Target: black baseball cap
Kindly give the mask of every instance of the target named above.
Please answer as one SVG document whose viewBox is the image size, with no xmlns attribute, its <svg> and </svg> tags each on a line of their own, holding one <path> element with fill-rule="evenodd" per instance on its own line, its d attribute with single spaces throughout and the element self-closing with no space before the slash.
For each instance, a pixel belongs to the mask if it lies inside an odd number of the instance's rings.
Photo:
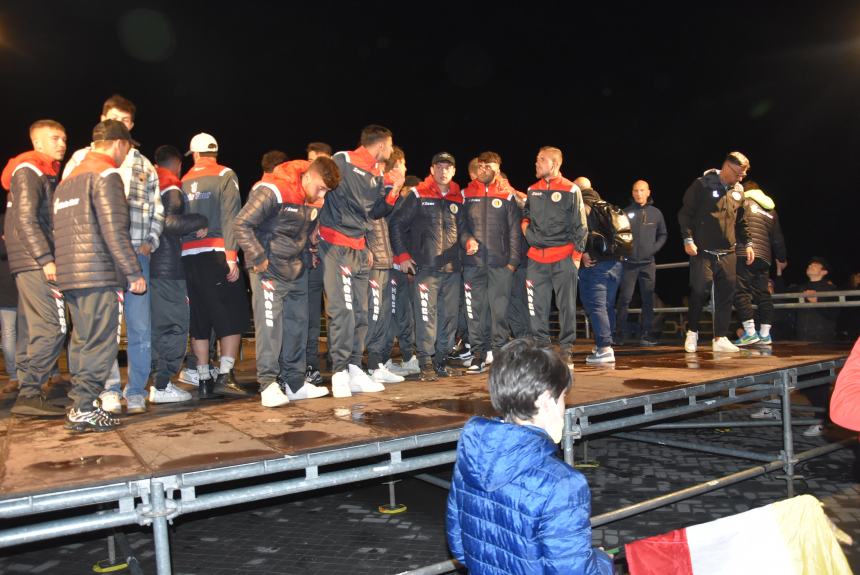
<svg viewBox="0 0 860 575">
<path fill-rule="evenodd" d="M 98 123 L 94 128 L 92 134 L 92 140 L 95 142 L 99 141 L 126 140 L 135 146 L 141 145 L 132 138 L 128 129 L 122 122 L 116 120 L 108 119 Z"/>
<path fill-rule="evenodd" d="M 446 162 L 451 164 L 452 166 L 456 166 L 456 162 L 454 157 L 450 153 L 442 151 L 436 154 L 432 157 L 431 165 L 436 165 L 434 164 Z"/>
</svg>

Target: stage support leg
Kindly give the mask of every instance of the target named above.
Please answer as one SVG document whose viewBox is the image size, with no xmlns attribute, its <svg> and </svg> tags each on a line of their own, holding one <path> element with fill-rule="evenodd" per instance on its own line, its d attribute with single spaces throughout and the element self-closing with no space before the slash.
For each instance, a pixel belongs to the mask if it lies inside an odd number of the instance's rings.
<svg viewBox="0 0 860 575">
<path fill-rule="evenodd" d="M 787 483 L 787 497 L 791 498 L 795 496 L 794 482 L 794 471 L 795 459 L 791 421 L 791 400 L 790 395 L 796 384 L 797 374 L 795 369 L 781 371 L 781 398 L 782 406 L 783 438 L 784 442 L 782 456 L 784 463 L 785 478 Z"/>
<path fill-rule="evenodd" d="M 151 487 L 153 525 L 157 571 L 158 575 L 171 575 L 171 561 L 166 513 L 165 494 L 163 485 L 159 482 L 152 482 Z"/>
</svg>

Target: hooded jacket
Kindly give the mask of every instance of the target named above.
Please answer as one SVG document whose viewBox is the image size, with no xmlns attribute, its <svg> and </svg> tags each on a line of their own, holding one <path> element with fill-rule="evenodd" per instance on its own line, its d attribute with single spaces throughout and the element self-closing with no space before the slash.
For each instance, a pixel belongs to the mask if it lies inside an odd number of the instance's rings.
<svg viewBox="0 0 860 575">
<path fill-rule="evenodd" d="M 281 164 L 270 174 L 264 174 L 263 179 L 253 186 L 245 205 L 236 217 L 233 224 L 235 235 L 245 255 L 246 266 L 253 267 L 268 259 L 270 265 L 264 275 L 287 281 L 300 277 L 305 265 L 303 254 L 310 235 L 316 226 L 320 207 L 306 203 L 306 195 L 301 184 L 301 178 L 311 163 L 302 159 Z"/>
<path fill-rule="evenodd" d="M 54 192 L 58 182 L 59 163 L 43 153 L 35 151 L 28 151 L 13 158 L 8 162 L 2 173 L 2 186 L 9 192 L 5 217 L 5 229 L 10 273 L 15 274 L 22 272 L 41 270 L 44 266 L 54 261 L 54 245 L 52 229 L 52 205 Z"/>
<path fill-rule="evenodd" d="M 161 167 L 156 167 L 159 180 L 161 199 L 164 211 L 164 224 L 159 247 L 151 253 L 150 268 L 150 277 L 156 279 L 184 280 L 185 276 L 181 260 L 181 237 L 207 227 L 208 223 L 206 216 L 199 214 L 184 214 L 185 202 L 181 187 L 181 181 L 171 172 Z"/>
<path fill-rule="evenodd" d="M 584 250 L 587 233 L 586 218 L 580 188 L 559 174 L 550 180 L 541 179 L 528 188 L 527 198 L 523 212 L 523 231 L 530 247 L 528 253 L 529 259 L 543 263 L 553 263 L 573 255 L 574 249 L 580 252 Z"/>
<path fill-rule="evenodd" d="M 460 269 L 458 231 L 462 223 L 462 210 L 463 198 L 458 185 L 454 182 L 450 182 L 448 193 L 442 197 L 441 191 L 432 176 L 428 176 L 424 181 L 410 190 L 410 194 L 403 200 L 393 215 L 390 229 L 392 245 L 396 255 L 394 259 L 396 265 L 413 258 L 419 268 L 428 268 L 433 271 L 452 272 Z"/>
<path fill-rule="evenodd" d="M 129 226 L 129 211 L 123 184 L 117 165 L 110 156 L 92 151 L 85 158 L 56 189 L 53 206 L 53 226 L 56 248 L 57 285 L 62 290 L 94 288 L 121 288 L 142 277 L 141 269 L 130 239 Z"/>
<path fill-rule="evenodd" d="M 447 505 L 447 538 L 452 555 L 468 567 L 470 574 L 560 574 L 575 575 L 612 574 L 612 559 L 591 547 L 590 506 L 590 491 L 584 476 L 557 458 L 558 448 L 542 429 L 473 416 L 466 424 L 458 444 L 457 457 Z"/>
<path fill-rule="evenodd" d="M 786 261 L 786 251 L 784 238 L 781 229 L 773 200 L 762 191 L 757 189 L 751 189 L 744 193 L 745 198 L 743 204 L 743 219 L 748 229 L 750 242 L 753 246 L 756 258 L 771 264 L 774 257 L 780 261 Z M 743 252 L 742 246 L 738 246 L 736 251 L 740 256 Z"/>
<path fill-rule="evenodd" d="M 662 248 L 667 239 L 667 230 L 662 212 L 653 205 L 652 198 L 648 197 L 645 205 L 640 205 L 635 202 L 631 202 L 624 211 L 627 215 L 630 223 L 634 242 L 632 255 L 624 260 L 632 264 L 639 264 L 652 262 L 656 253 Z"/>
<path fill-rule="evenodd" d="M 734 250 L 737 243 L 745 249 L 749 244 L 747 226 L 742 216 L 743 212 L 738 213 L 743 204 L 743 187 L 739 184 L 728 186 L 723 184 L 719 177 L 719 170 L 711 169 L 693 182 L 684 194 L 682 207 L 678 213 L 678 220 L 684 241 L 692 240 L 699 250 L 725 251 Z"/>
<path fill-rule="evenodd" d="M 513 189 L 505 179 L 499 179 L 486 185 L 475 179 L 463 190 L 464 201 L 463 210 L 463 225 L 459 232 L 460 244 L 463 249 L 463 264 L 469 266 L 498 268 L 508 265 L 518 267 L 521 260 L 520 250 L 522 233 L 520 224 L 522 215 Z M 469 240 L 476 240 L 478 244 L 478 251 L 472 255 L 465 254 L 466 245 Z"/>
</svg>

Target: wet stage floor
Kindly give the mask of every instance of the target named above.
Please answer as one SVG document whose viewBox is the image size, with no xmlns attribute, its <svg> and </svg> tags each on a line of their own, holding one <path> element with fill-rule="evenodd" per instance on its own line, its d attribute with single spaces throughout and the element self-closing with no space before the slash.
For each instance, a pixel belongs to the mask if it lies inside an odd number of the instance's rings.
<svg viewBox="0 0 860 575">
<path fill-rule="evenodd" d="M 429 383 L 409 380 L 388 386 L 384 392 L 339 399 L 330 397 L 294 402 L 276 409 L 262 407 L 258 399 L 188 402 L 179 404 L 151 405 L 148 414 L 123 417 L 119 431 L 97 434 L 74 434 L 63 430 L 61 419 L 38 419 L 12 416 L 8 413 L 15 395 L 0 397 L 0 499 L 224 466 L 458 428 L 472 415 L 494 415 L 486 387 L 487 374 L 472 376 L 463 375 Z M 732 378 L 847 357 L 850 347 L 785 343 L 769 348 L 744 349 L 740 354 L 715 354 L 708 350 L 686 355 L 680 347 L 617 348 L 615 366 L 587 366 L 582 361 L 590 346 L 584 344 L 578 348 L 574 387 L 566 399 L 568 407 L 641 395 L 678 387 Z M 254 382 L 254 364 L 252 358 L 237 365 L 236 378 L 247 385 Z"/>
</svg>

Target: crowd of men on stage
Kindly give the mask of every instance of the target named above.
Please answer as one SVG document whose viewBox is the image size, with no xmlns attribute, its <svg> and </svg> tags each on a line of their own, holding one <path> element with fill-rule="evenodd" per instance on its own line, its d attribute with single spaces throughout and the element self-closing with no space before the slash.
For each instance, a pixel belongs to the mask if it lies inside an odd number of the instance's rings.
<svg viewBox="0 0 860 575">
<path fill-rule="evenodd" d="M 562 176 L 563 153 L 556 147 L 541 147 L 534 162 L 537 181 L 524 192 L 513 189 L 501 171 L 501 156 L 485 151 L 469 164 L 470 183 L 462 189 L 453 181 L 458 161 L 444 150 L 431 158 L 427 178 L 406 180 L 406 155 L 394 145 L 391 131 L 375 124 L 363 128 L 358 149 L 332 154 L 327 144 L 310 144 L 307 159 L 290 161 L 276 151 L 263 156 L 264 173 L 242 206 L 237 174 L 218 162 L 219 143 L 209 133 L 196 134 L 188 147 L 195 165 L 182 175 L 182 152 L 168 144 L 155 149 L 154 166 L 138 149 L 131 135 L 136 107 L 127 99 L 114 95 L 105 102 L 89 147 L 75 152 L 60 172 L 66 149 L 66 131 L 56 120 L 37 120 L 29 130 L 34 149 L 14 157 L 3 171 L 2 184 L 9 192 L 4 225 L 10 264 L 19 292 L 18 397 L 12 411 L 18 415 L 66 417 L 66 427 L 78 432 L 116 428 L 124 397 L 127 413 L 144 413 L 147 403 L 185 402 L 193 396 L 170 381 L 181 370 L 189 336 L 192 345 L 182 380 L 197 385 L 200 399 L 257 395 L 234 381 L 233 370 L 248 321 L 247 291 L 237 252 L 242 251 L 249 278 L 255 331 L 257 380 L 262 403 L 266 408 L 327 395 L 319 370 L 320 304 L 325 291 L 332 395 L 384 391 L 384 384 L 415 374 L 425 382 L 452 375 L 446 363 L 458 330 L 469 338 L 472 358 L 466 373 L 482 373 L 509 338 L 529 335 L 541 346 L 550 347 L 550 301 L 558 307 L 560 356 L 572 370 L 577 288 L 594 332 L 595 346 L 586 363 L 613 363 L 617 293 L 620 287 L 619 326 L 626 326 L 627 307 L 638 281 L 643 303 L 642 345 L 657 344 L 652 332 L 655 255 L 668 238 L 663 216 L 651 202 L 648 182 L 634 182 L 631 203 L 623 212 L 634 238 L 629 252 L 615 252 L 605 217 L 607 205 L 584 177 L 572 181 Z M 696 352 L 701 310 L 715 284 L 714 351 L 736 352 L 739 348 L 726 337 L 733 301 L 746 331 L 737 344 L 770 343 L 768 307 L 759 310 L 761 327 L 755 328 L 750 302 L 763 302 L 771 260 L 786 261 L 773 204 L 761 191 L 741 186 L 750 164 L 742 153 L 730 152 L 719 169 L 709 170 L 690 185 L 678 216 L 691 266 L 690 320 L 684 349 Z M 52 404 L 41 394 L 67 338 L 73 407 L 67 411 Z M 125 319 L 129 378 L 123 390 L 117 362 L 119 327 Z M 390 357 L 395 337 L 399 343 L 401 362 Z M 218 341 L 219 359 L 212 364 L 211 339 Z"/>
</svg>

